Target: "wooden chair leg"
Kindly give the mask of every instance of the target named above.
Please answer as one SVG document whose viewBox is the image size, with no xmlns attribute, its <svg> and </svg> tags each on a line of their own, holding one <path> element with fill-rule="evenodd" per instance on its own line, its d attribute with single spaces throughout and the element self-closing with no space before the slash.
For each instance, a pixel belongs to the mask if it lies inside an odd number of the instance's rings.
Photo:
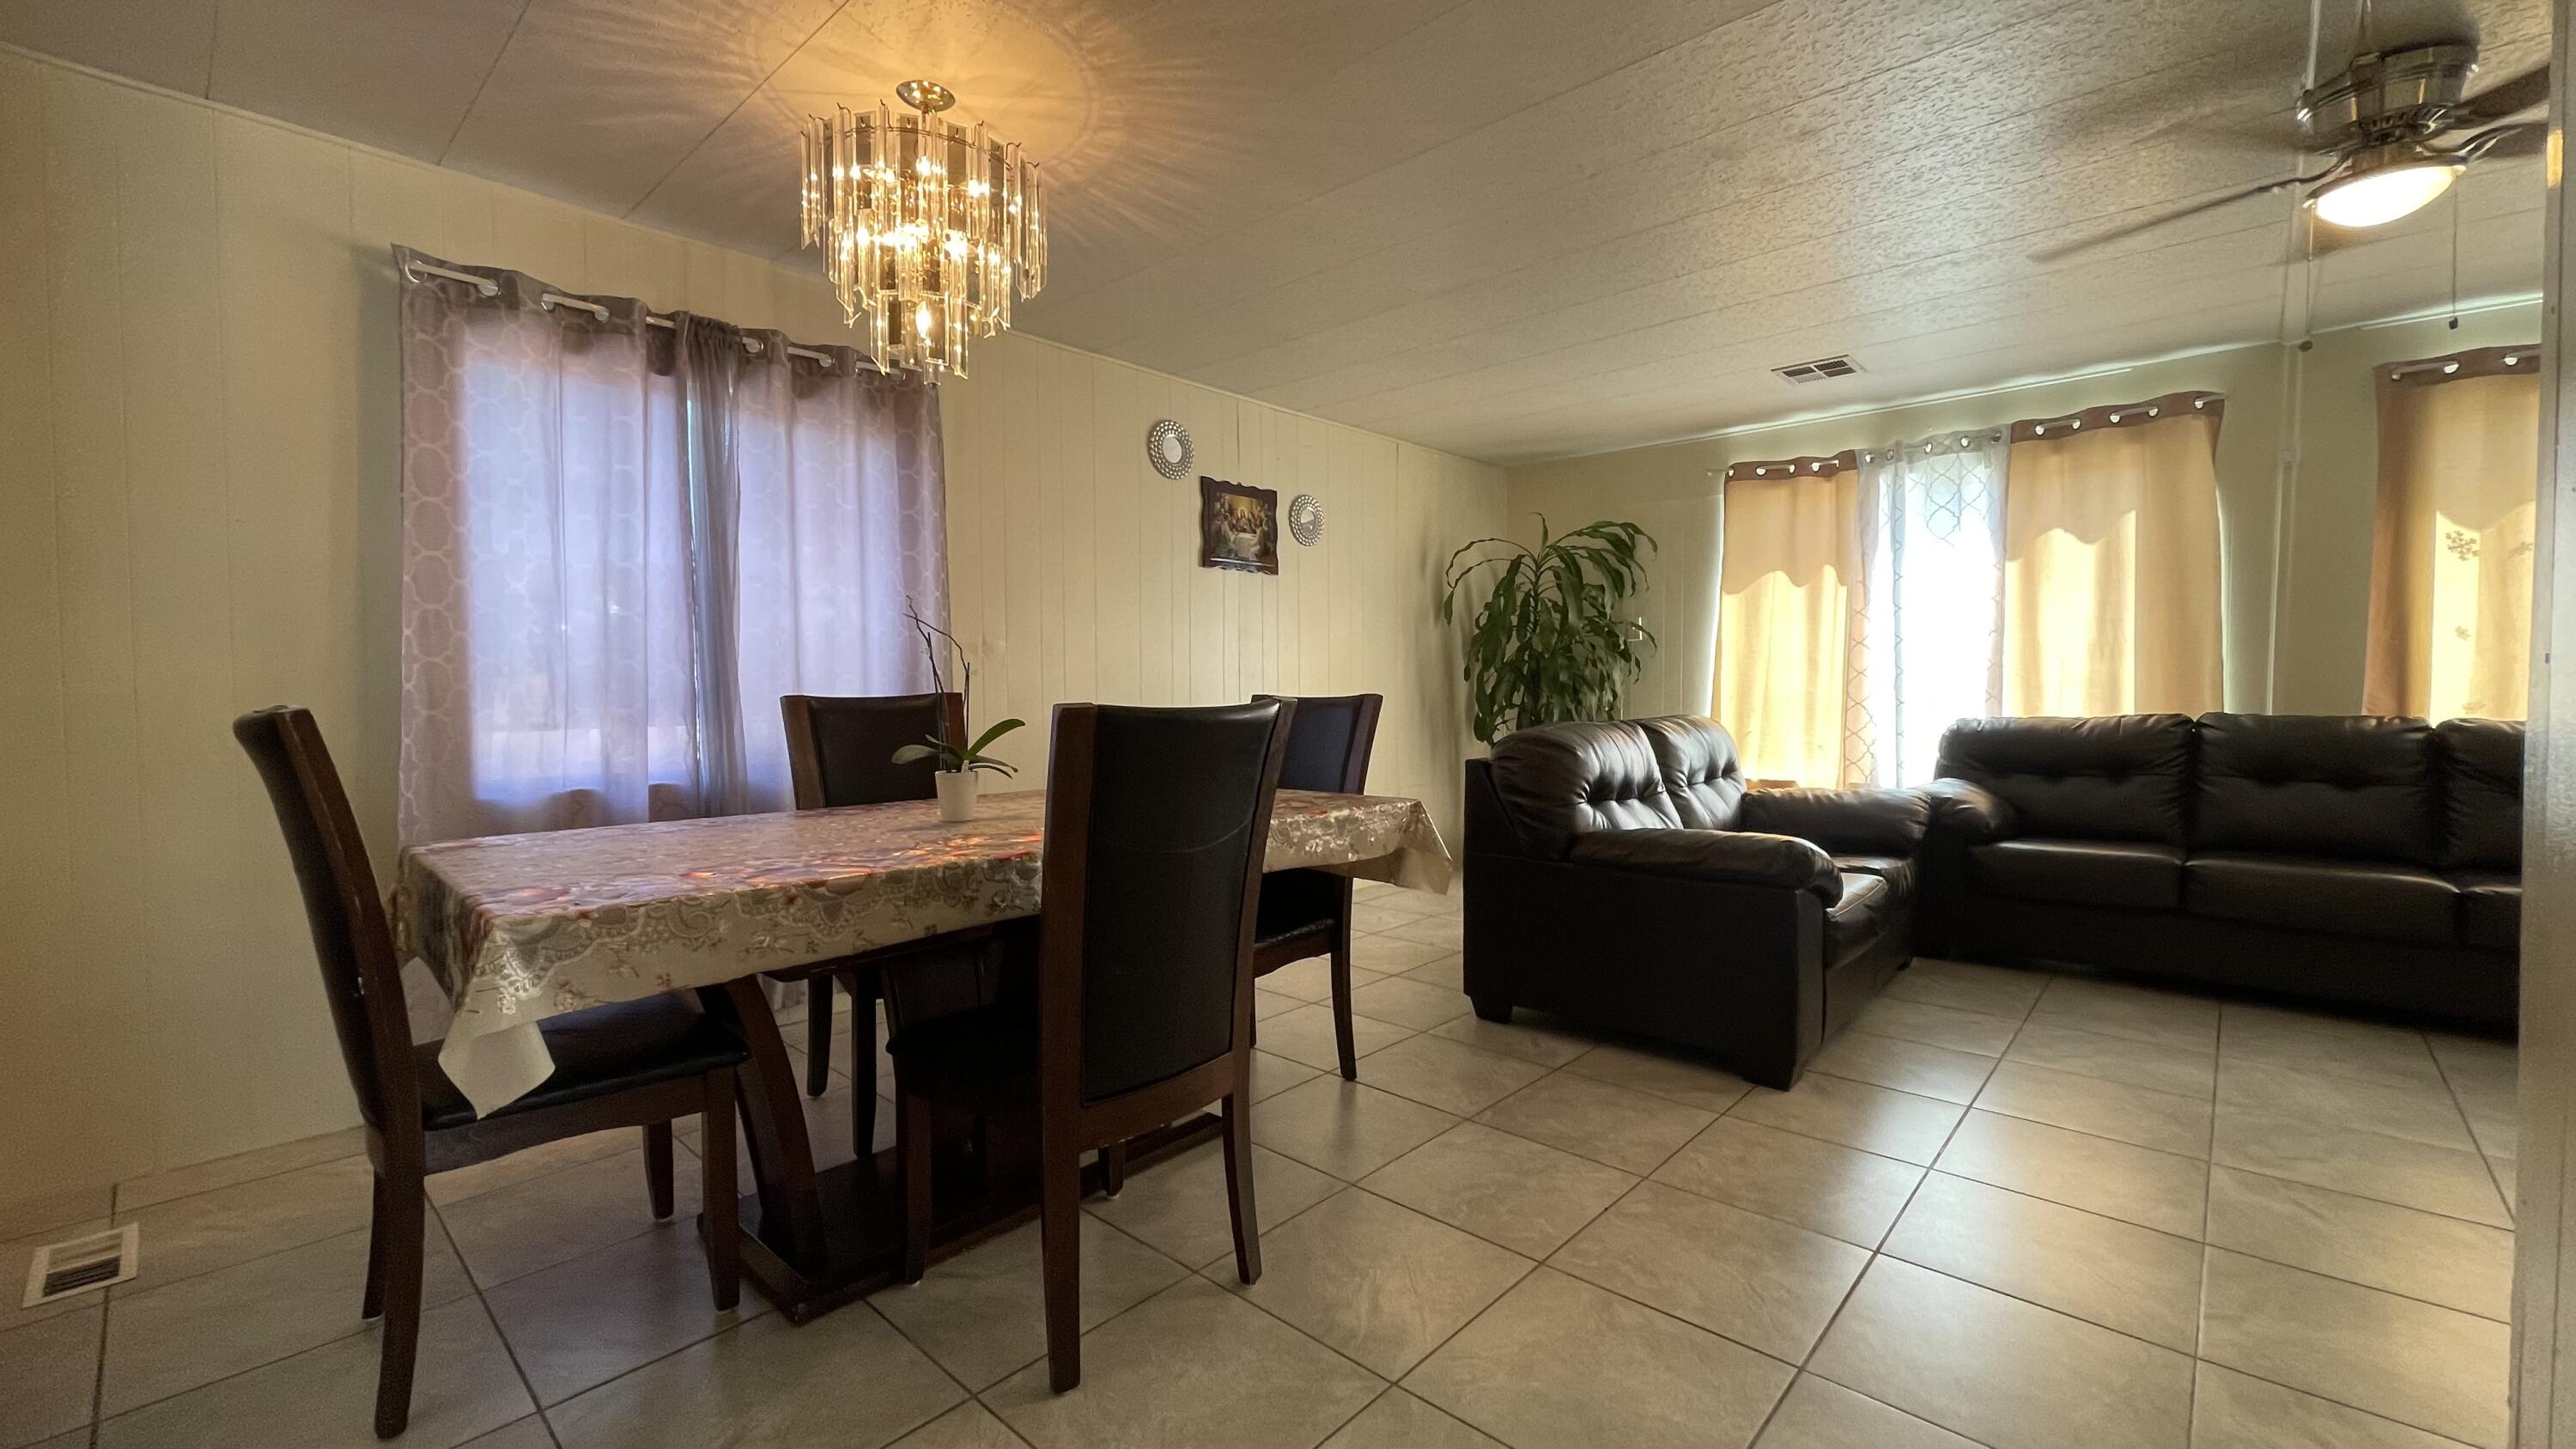
<svg viewBox="0 0 2576 1449">
<path fill-rule="evenodd" d="M 851 997 L 853 1016 L 853 1159 L 863 1163 L 874 1159 L 878 1110 L 877 1081 L 878 1065 L 875 1032 L 875 992 L 854 972 L 843 976 Z"/>
<path fill-rule="evenodd" d="M 657 1221 L 669 1219 L 675 1211 L 673 1128 L 669 1122 L 648 1124 L 644 1129 L 644 1161 L 653 1218 Z"/>
<path fill-rule="evenodd" d="M 362 1303 L 362 1319 L 372 1321 L 382 1315 L 387 1241 L 387 1181 L 382 1174 L 373 1177 L 369 1253 Z"/>
<path fill-rule="evenodd" d="M 1232 1232 L 1240 1282 L 1250 1285 L 1257 1282 L 1262 1272 L 1254 1181 L 1254 1159 L 1247 1101 L 1240 1092 L 1227 1094 L 1220 1105 L 1224 1126 L 1224 1151 Z"/>
<path fill-rule="evenodd" d="M 707 1074 L 700 1143 L 703 1149 L 702 1210 L 711 1287 L 715 1308 L 721 1312 L 738 1307 L 740 1274 L 735 1136 L 736 1117 L 735 1072 L 727 1069 Z"/>
<path fill-rule="evenodd" d="M 902 1251 L 902 1282 L 917 1283 L 924 1277 L 933 1215 L 933 1142 L 931 1101 L 927 1096 L 904 1093 L 898 1078 L 897 1150 L 902 1174 L 905 1217 Z"/>
<path fill-rule="evenodd" d="M 377 1228 L 383 1248 L 382 1293 L 383 1318 L 379 1380 L 375 1413 L 375 1431 L 380 1440 L 396 1437 L 407 1428 L 417 1351 L 421 1308 L 425 1222 L 425 1204 L 420 1173 L 392 1173 L 382 1180 L 382 1209 Z"/>
<path fill-rule="evenodd" d="M 1080 1150 L 1058 1150 L 1052 1153 L 1042 1151 L 1040 1167 L 1041 1221 L 1045 1316 L 1051 1388 L 1054 1393 L 1066 1393 L 1080 1384 Z"/>
<path fill-rule="evenodd" d="M 1336 943 L 1330 958 L 1330 976 L 1336 1043 L 1340 1072 L 1345 1080 L 1356 1081 L 1352 1007 L 1351 948 L 1346 929 Z"/>
<path fill-rule="evenodd" d="M 834 991 L 831 977 L 823 976 L 808 980 L 807 1049 L 808 1057 L 806 1091 L 809 1097 L 822 1097 L 828 1089 L 830 1064 Z"/>
<path fill-rule="evenodd" d="M 1116 1197 L 1122 1192 L 1126 1165 L 1126 1143 L 1122 1141 L 1104 1146 L 1098 1152 L 1102 1190 L 1105 1196 Z"/>
</svg>

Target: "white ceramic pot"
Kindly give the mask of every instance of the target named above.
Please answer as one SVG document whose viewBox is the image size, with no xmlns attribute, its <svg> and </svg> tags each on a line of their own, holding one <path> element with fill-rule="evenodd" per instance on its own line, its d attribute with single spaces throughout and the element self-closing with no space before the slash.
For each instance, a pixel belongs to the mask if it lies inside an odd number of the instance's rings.
<svg viewBox="0 0 2576 1449">
<path fill-rule="evenodd" d="M 935 776 L 940 818 L 947 822 L 963 822 L 975 819 L 978 781 L 976 772 L 971 771 L 939 771 Z"/>
</svg>

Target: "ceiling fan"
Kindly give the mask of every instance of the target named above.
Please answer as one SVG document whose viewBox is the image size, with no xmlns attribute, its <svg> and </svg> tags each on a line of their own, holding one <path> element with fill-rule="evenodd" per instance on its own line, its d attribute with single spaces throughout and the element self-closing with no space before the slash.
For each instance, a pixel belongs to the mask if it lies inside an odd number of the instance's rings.
<svg viewBox="0 0 2576 1449">
<path fill-rule="evenodd" d="M 2548 66 L 2525 70 L 2469 98 L 2463 95 L 2478 66 L 2479 44 L 2475 24 L 2463 13 L 2442 14 L 2410 35 L 2373 37 L 2371 0 L 2360 0 L 2355 51 L 2345 69 L 2303 91 L 2296 106 L 2297 134 L 2300 149 L 2329 158 L 2323 168 L 2252 185 L 2031 254 L 2044 262 L 2244 200 L 2303 187 L 2303 204 L 2321 221 L 2345 228 L 2368 228 L 2396 221 L 2440 197 L 2471 163 L 2538 153 L 2546 147 L 2546 121 L 2511 119 L 2549 101 Z"/>
</svg>

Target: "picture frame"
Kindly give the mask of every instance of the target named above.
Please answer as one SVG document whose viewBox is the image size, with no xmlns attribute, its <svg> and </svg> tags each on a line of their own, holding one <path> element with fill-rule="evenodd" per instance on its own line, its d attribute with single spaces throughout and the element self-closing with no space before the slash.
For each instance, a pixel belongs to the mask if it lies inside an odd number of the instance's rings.
<svg viewBox="0 0 2576 1449">
<path fill-rule="evenodd" d="M 1200 480 L 1200 566 L 1272 575 L 1279 573 L 1279 512 L 1277 491 L 1202 476 Z"/>
</svg>

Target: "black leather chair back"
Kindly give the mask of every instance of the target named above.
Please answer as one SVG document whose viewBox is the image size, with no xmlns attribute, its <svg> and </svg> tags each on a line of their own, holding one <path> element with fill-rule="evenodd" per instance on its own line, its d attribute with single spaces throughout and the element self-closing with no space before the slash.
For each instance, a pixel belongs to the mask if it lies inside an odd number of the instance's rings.
<svg viewBox="0 0 2576 1449">
<path fill-rule="evenodd" d="M 2211 714 L 2199 719 L 2199 779 L 2191 842 L 2197 850 L 2249 851 L 2432 864 L 2438 827 L 2433 732 L 2424 720 L 2392 717 Z"/>
<path fill-rule="evenodd" d="M 1178 1075 L 1235 1049 L 1237 1031 L 1249 1031 L 1253 914 L 1293 707 L 1276 701 L 1193 709 L 1065 705 L 1057 707 L 1049 791 L 1041 918 L 1042 1060 L 1050 1092 L 1072 1084 L 1087 1105 Z"/>
<path fill-rule="evenodd" d="M 1632 721 L 1645 733 L 1661 771 L 1666 792 L 1685 828 L 1720 830 L 1735 829 L 1747 786 L 1734 741 L 1726 730 L 1713 719 L 1691 716 L 1668 716 Z"/>
<path fill-rule="evenodd" d="M 1666 788 L 1663 771 L 1645 731 L 1634 722 L 1565 722 L 1522 729 L 1494 743 L 1489 754 L 1491 780 L 1520 840 L 1551 858 L 1562 858 L 1576 836 L 1601 829 L 1682 828 L 1683 820 Z"/>
<path fill-rule="evenodd" d="M 232 730 L 261 776 L 280 826 L 298 883 L 341 1054 L 364 1121 L 382 1131 L 419 1131 L 421 1121 L 408 1015 L 392 941 L 379 893 L 340 778 L 308 709 L 274 705 L 237 717 Z"/>
<path fill-rule="evenodd" d="M 934 760 L 895 764 L 891 757 L 900 747 L 938 736 L 946 726 L 954 744 L 965 745 L 962 697 L 951 692 L 899 696 L 861 697 L 782 696 L 781 704 L 798 809 L 809 809 L 929 799 L 936 795 Z"/>
<path fill-rule="evenodd" d="M 2192 719 L 2179 713 L 2090 717 L 2029 717 L 1962 720 L 1944 734 L 1936 765 L 1937 776 L 1969 780 L 1993 793 L 2013 809 L 2019 834 L 2033 837 L 2145 841 L 2180 847 L 2186 844 L 2194 740 Z"/>
<path fill-rule="evenodd" d="M 2435 727 L 2443 780 L 2444 829 L 2441 864 L 2448 869 L 2483 870 L 2520 874 L 2523 836 L 2522 801 L 2526 727 L 2518 722 L 2456 718 Z"/>
<path fill-rule="evenodd" d="M 1280 698 L 1295 706 L 1280 783 L 1282 788 L 1335 793 L 1363 793 L 1382 705 L 1382 695 L 1372 693 L 1346 696 L 1254 696 L 1255 703 Z"/>
</svg>

